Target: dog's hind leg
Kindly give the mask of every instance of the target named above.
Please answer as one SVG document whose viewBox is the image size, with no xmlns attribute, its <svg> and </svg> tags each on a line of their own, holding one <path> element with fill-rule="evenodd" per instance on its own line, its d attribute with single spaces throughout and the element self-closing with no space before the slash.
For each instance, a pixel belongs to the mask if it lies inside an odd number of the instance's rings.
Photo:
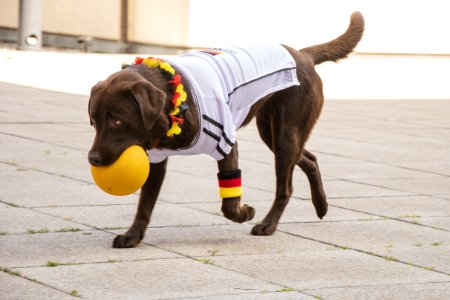
<svg viewBox="0 0 450 300">
<path fill-rule="evenodd" d="M 324 191 L 320 172 L 318 164 L 317 159 L 314 154 L 305 149 L 304 149 L 300 160 L 297 164 L 302 170 L 306 175 L 310 184 L 311 193 L 312 201 L 316 210 L 317 216 L 321 219 L 325 216 L 327 212 L 328 206 L 326 199 L 326 195 Z"/>
<path fill-rule="evenodd" d="M 291 135 L 291 131 L 286 126 L 283 122 L 276 122 L 280 120 L 272 120 L 270 121 L 266 118 L 261 118 L 257 117 L 257 123 L 259 132 L 263 140 L 273 152 L 275 156 L 276 186 L 276 194 L 274 202 L 270 210 L 264 219 L 258 224 L 254 226 L 251 233 L 254 235 L 271 235 L 276 229 L 279 221 L 286 207 L 293 192 L 292 177 L 294 169 L 301 156 L 303 143 L 303 137 L 300 135 Z"/>
</svg>

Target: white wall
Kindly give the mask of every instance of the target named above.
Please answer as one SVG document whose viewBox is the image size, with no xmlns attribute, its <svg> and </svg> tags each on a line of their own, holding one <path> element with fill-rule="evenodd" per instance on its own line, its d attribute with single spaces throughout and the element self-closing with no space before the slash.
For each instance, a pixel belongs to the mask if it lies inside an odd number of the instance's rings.
<svg viewBox="0 0 450 300">
<path fill-rule="evenodd" d="M 120 16 L 119 0 L 66 0 L 60 1 L 56 0 L 42 0 L 42 30 L 48 32 L 72 35 L 79 35 L 94 36 L 109 39 L 115 39 L 119 36 Z"/>
<path fill-rule="evenodd" d="M 0 26 L 5 27 L 13 28 L 17 27 L 18 22 L 19 10 L 19 0 L 0 0 Z"/>
<path fill-rule="evenodd" d="M 183 46 L 187 45 L 189 10 L 189 1 L 183 0 L 129 0 L 128 24 L 129 26 L 128 32 L 130 41 L 139 42 L 175 46 Z"/>
<path fill-rule="evenodd" d="M 356 10 L 361 11 L 366 18 L 366 29 L 365 36 L 356 50 L 362 52 L 427 53 L 443 53 L 450 54 L 450 8 L 450 1 L 446 0 L 229 0 L 225 1 L 209 0 L 191 0 L 189 41 L 190 45 L 201 46 L 232 44 L 245 42 L 266 41 L 280 42 L 299 48 L 313 44 L 325 42 L 338 36 L 346 29 L 351 13 Z"/>
<path fill-rule="evenodd" d="M 120 0 L 115 0 L 41 0 L 42 4 L 42 30 L 46 32 L 70 35 L 83 35 L 92 36 L 110 39 L 117 39 L 119 35 L 119 26 Z M 0 0 L 0 27 L 17 28 L 19 23 L 19 0 Z"/>
<path fill-rule="evenodd" d="M 129 37 L 131 41 L 171 45 L 208 47 L 259 41 L 270 41 L 283 43 L 299 48 L 330 40 L 341 34 L 347 27 L 350 14 L 356 10 L 362 11 L 366 19 L 366 34 L 356 50 L 361 52 L 398 53 L 437 53 L 450 54 L 450 0 L 130 0 L 129 17 Z M 119 39 L 119 0 L 43 0 L 43 31 L 75 35 L 91 35 L 95 37 L 115 39 Z M 19 0 L 0 0 L 0 26 L 16 28 L 18 23 L 18 8 Z"/>
<path fill-rule="evenodd" d="M 120 0 L 42 0 L 42 28 L 43 32 L 80 36 L 90 36 L 107 39 L 118 40 L 120 32 Z M 187 46 L 189 8 L 189 0 L 129 0 L 128 19 L 129 23 L 128 33 L 130 41 L 148 43 L 179 46 Z M 0 27 L 17 28 L 19 21 L 19 0 L 0 0 Z"/>
</svg>

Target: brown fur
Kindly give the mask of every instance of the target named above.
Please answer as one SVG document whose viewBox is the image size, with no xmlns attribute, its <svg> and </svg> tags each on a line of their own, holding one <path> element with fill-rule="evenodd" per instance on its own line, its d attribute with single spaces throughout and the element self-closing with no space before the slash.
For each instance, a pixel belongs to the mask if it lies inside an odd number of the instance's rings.
<svg viewBox="0 0 450 300">
<path fill-rule="evenodd" d="M 298 50 L 285 46 L 296 62 L 297 66 L 297 75 L 301 84 L 269 95 L 252 107 L 244 125 L 256 117 L 256 122 L 261 139 L 275 155 L 276 189 L 275 200 L 271 209 L 264 219 L 251 230 L 253 235 L 269 235 L 273 233 L 292 194 L 292 172 L 297 165 L 306 174 L 310 184 L 312 201 L 320 219 L 327 213 L 327 202 L 316 157 L 303 148 L 320 114 L 324 101 L 321 80 L 315 70 L 315 65 L 325 61 L 336 61 L 346 57 L 354 48 L 361 38 L 364 30 L 364 19 L 360 13 L 354 12 L 351 18 L 350 26 L 344 34 L 330 42 Z M 158 70 L 139 65 L 135 65 L 118 72 L 93 87 L 90 100 L 89 111 L 91 122 L 96 129 L 96 136 L 88 158 L 92 165 L 110 165 L 128 147 L 136 144 L 148 149 L 152 148 L 158 143 L 157 147 L 175 149 L 183 148 L 191 144 L 199 131 L 199 116 L 189 91 L 189 82 L 183 82 L 187 88 L 189 110 L 183 112 L 185 121 L 182 134 L 173 138 L 167 138 L 165 134 L 169 125 L 170 100 L 171 94 L 167 86 L 167 78 Z M 167 159 L 161 163 L 151 165 L 151 171 L 148 179 L 142 188 L 137 213 L 133 224 L 125 234 L 117 236 L 112 245 L 119 248 L 136 246 L 142 240 L 166 173 Z M 240 197 L 224 199 L 222 203 L 222 211 L 225 217 L 236 222 L 246 222 L 254 217 L 254 209 L 240 202 Z M 229 154 L 217 164 L 220 173 L 239 169 L 237 142 Z"/>
</svg>

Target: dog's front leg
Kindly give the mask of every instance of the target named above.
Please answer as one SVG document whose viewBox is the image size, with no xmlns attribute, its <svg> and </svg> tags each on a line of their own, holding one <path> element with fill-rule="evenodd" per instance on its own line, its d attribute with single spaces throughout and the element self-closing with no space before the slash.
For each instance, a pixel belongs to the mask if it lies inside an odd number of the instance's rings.
<svg viewBox="0 0 450 300">
<path fill-rule="evenodd" d="M 235 222 L 241 223 L 250 220 L 254 217 L 255 209 L 245 204 L 241 205 L 240 201 L 241 199 L 241 173 L 238 167 L 238 153 L 237 144 L 235 144 L 229 154 L 223 159 L 217 162 L 219 171 L 218 175 L 220 192 L 222 199 L 222 211 L 225 217 Z"/>
<path fill-rule="evenodd" d="M 137 212 L 133 224 L 125 234 L 116 236 L 113 242 L 113 248 L 131 248 L 137 246 L 144 236 L 148 224 L 149 224 L 151 215 L 157 199 L 165 176 L 167 163 L 167 159 L 160 163 L 150 165 L 150 173 L 144 186 L 142 187 Z"/>
</svg>

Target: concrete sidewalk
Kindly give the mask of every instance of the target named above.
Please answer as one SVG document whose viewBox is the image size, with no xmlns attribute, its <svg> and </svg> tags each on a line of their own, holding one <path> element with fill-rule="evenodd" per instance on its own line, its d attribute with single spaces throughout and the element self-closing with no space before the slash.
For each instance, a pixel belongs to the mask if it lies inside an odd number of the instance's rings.
<svg viewBox="0 0 450 300">
<path fill-rule="evenodd" d="M 87 97 L 47 91 L 0 83 L 0 291 L 0 299 L 68 299 L 76 296 L 86 299 L 398 299 L 447 299 L 450 295 L 450 101 L 328 101 L 308 146 L 318 156 L 330 205 L 328 215 L 321 221 L 315 216 L 305 176 L 297 169 L 294 180 L 295 193 L 276 233 L 269 237 L 254 237 L 248 233 L 255 222 L 262 219 L 272 203 L 275 188 L 272 155 L 259 140 L 254 123 L 239 132 L 240 162 L 243 173 L 245 201 L 258 210 L 254 222 L 241 225 L 232 223 L 221 216 L 216 181 L 216 164 L 211 158 L 202 156 L 170 158 L 168 175 L 145 240 L 136 249 L 113 249 L 110 244 L 116 234 L 124 232 L 133 220 L 138 196 L 114 197 L 105 194 L 92 184 L 86 157 L 94 135 L 87 118 Z"/>
</svg>

